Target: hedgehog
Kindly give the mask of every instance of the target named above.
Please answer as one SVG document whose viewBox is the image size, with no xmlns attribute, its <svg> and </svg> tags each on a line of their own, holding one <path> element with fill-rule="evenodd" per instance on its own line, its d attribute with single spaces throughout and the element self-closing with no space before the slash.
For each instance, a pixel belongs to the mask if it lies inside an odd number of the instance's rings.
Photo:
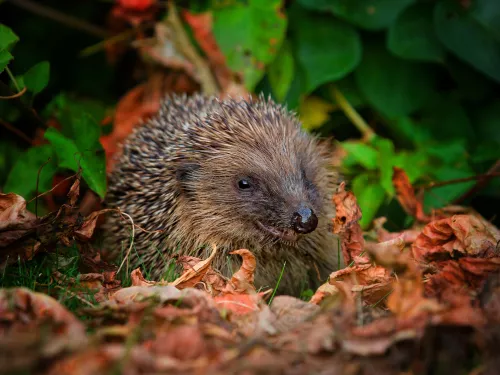
<svg viewBox="0 0 500 375">
<path fill-rule="evenodd" d="M 132 266 L 147 270 L 150 278 L 159 279 L 166 275 L 172 258 L 182 255 L 206 258 L 214 245 L 218 247 L 211 266 L 229 278 L 240 265 L 242 260 L 228 252 L 239 249 L 249 249 L 254 255 L 257 263 L 254 282 L 256 288 L 276 288 L 279 294 L 299 295 L 303 291 L 321 285 L 338 266 L 339 253 L 338 240 L 331 232 L 331 219 L 336 215 L 332 196 L 339 182 L 339 174 L 329 165 L 328 146 L 303 130 L 296 114 L 262 95 L 255 99 L 222 99 L 196 94 L 192 96 L 174 95 L 165 98 L 158 113 L 135 129 L 125 141 L 109 178 L 109 188 L 105 202 L 108 207 L 117 208 L 129 215 L 139 229 L 135 231 L 134 246 L 129 261 Z M 117 215 L 111 215 L 105 223 L 104 248 L 124 251 L 130 240 L 130 226 Z"/>
</svg>

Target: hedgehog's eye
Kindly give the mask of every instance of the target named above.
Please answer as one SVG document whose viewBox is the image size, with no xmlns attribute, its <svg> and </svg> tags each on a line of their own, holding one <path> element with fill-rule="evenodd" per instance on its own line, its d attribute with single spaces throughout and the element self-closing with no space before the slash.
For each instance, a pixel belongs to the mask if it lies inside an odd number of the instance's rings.
<svg viewBox="0 0 500 375">
<path fill-rule="evenodd" d="M 246 190 L 251 188 L 251 185 L 249 181 L 245 179 L 242 179 L 238 181 L 238 185 L 239 189 L 244 190 Z"/>
</svg>

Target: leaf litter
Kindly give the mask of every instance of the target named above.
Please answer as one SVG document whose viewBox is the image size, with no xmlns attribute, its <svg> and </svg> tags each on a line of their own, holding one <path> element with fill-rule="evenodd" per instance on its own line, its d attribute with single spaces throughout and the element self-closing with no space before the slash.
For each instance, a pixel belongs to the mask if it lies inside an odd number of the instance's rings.
<svg viewBox="0 0 500 375">
<path fill-rule="evenodd" d="M 496 351 L 490 346 L 500 339 L 500 256 L 499 252 L 500 230 L 477 214 L 456 209 L 440 212 L 434 220 L 416 221 L 414 227 L 400 233 L 389 233 L 383 227 L 383 218 L 378 219 L 372 232 L 363 233 L 359 225 L 361 214 L 354 195 L 342 184 L 333 198 L 338 208 L 331 229 L 340 236 L 345 267 L 331 274 L 328 281 L 318 289 L 309 302 L 290 296 L 277 296 L 269 306 L 270 290 L 256 291 L 253 282 L 254 272 L 258 266 L 252 253 L 244 248 L 230 253 L 243 259 L 240 269 L 228 280 L 210 266 L 217 249 L 215 245 L 209 258 L 179 257 L 176 262 L 184 270 L 176 280 L 148 281 L 139 268 L 130 272 L 131 286 L 125 286 L 117 277 L 116 266 L 105 263 L 90 245 L 98 217 L 110 210 L 100 210 L 83 217 L 75 206 L 79 192 L 79 179 L 77 175 L 68 195 L 68 203 L 55 212 L 39 218 L 27 211 L 25 199 L 14 194 L 0 194 L 0 258 L 4 267 L 15 254 L 27 260 L 35 256 L 31 245 L 36 241 L 38 251 L 53 252 L 57 243 L 77 245 L 91 270 L 69 278 L 54 268 L 51 275 L 56 285 L 85 303 L 75 312 L 71 312 L 50 295 L 19 288 L 0 289 L 0 373 L 19 371 L 48 374 L 232 373 L 289 373 L 400 374 L 428 372 L 435 361 L 443 361 L 451 366 L 467 365 L 455 357 L 452 348 L 458 347 L 469 355 L 483 355 L 481 373 L 494 373 Z M 411 196 L 411 185 L 405 184 L 395 188 L 399 195 Z M 455 336 L 444 333 L 450 327 L 463 334 Z M 422 350 L 432 344 L 436 352 Z M 404 180 L 404 170 L 395 172 Z M 411 209 L 412 215 L 417 216 L 419 211 Z M 436 340 L 443 340 L 436 350 Z"/>
</svg>

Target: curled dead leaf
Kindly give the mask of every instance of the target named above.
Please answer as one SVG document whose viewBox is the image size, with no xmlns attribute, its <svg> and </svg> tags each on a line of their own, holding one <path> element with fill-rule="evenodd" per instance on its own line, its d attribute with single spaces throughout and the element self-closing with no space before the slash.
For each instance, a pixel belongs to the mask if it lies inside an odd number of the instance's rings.
<svg viewBox="0 0 500 375">
<path fill-rule="evenodd" d="M 256 267 L 256 262 L 255 257 L 249 250 L 245 249 L 241 249 L 230 252 L 230 254 L 237 254 L 244 258 L 239 270 L 235 273 L 234 273 L 229 282 L 226 286 L 224 292 L 245 293 L 250 293 L 255 292 L 254 281 L 254 274 Z"/>
<path fill-rule="evenodd" d="M 476 216 L 468 215 L 454 215 L 450 217 L 434 221 L 426 225 L 416 240 L 412 247 L 413 256 L 417 261 L 424 262 L 429 262 L 433 260 L 451 259 L 457 252 L 463 256 L 482 257 L 490 257 L 499 255 L 498 245 L 500 241 L 500 231 L 485 220 Z"/>
<path fill-rule="evenodd" d="M 180 289 L 186 288 L 193 287 L 201 281 L 206 274 L 211 268 L 210 266 L 211 262 L 214 258 L 217 252 L 216 246 L 214 246 L 211 255 L 207 259 L 202 261 L 198 263 L 194 266 L 186 271 L 178 278 L 169 284 L 174 286 Z"/>
</svg>

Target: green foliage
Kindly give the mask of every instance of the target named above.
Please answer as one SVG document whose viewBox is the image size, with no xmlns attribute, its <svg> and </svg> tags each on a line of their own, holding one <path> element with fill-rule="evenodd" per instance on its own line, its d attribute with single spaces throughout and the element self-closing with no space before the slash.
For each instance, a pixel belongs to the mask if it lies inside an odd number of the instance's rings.
<svg viewBox="0 0 500 375">
<path fill-rule="evenodd" d="M 47 85 L 49 81 L 50 71 L 50 66 L 48 62 L 44 61 L 37 64 L 28 70 L 24 75 L 24 83 L 29 91 L 33 92 L 33 94 L 37 94 L 41 92 Z"/>
<path fill-rule="evenodd" d="M 304 81 L 302 85 L 302 91 L 306 93 L 311 92 L 323 83 L 334 81 L 344 77 L 352 71 L 359 64 L 361 57 L 361 43 L 359 35 L 353 27 L 343 21 L 327 15 L 310 14 L 298 6 L 292 8 L 290 12 L 291 30 L 293 34 L 293 48 L 298 64 L 302 69 L 304 76 Z"/>
<path fill-rule="evenodd" d="M 100 133 L 99 125 L 87 113 L 79 116 L 77 115 L 71 120 L 72 134 L 79 134 L 74 139 L 68 138 L 55 129 L 50 128 L 46 131 L 44 136 L 51 144 L 58 158 L 59 163 L 59 167 L 69 169 L 78 172 L 81 167 L 83 177 L 91 189 L 104 198 L 106 191 L 105 156 L 102 146 L 99 141 Z"/>
<path fill-rule="evenodd" d="M 5 163 L 10 162 L 11 167 L 2 190 L 8 192 L 14 192 L 28 199 L 36 193 L 51 190 L 53 178 L 57 172 L 67 169 L 77 172 L 81 169 L 83 178 L 92 189 L 103 198 L 106 192 L 105 155 L 99 140 L 101 133 L 100 125 L 87 113 L 87 109 L 101 117 L 103 116 L 102 108 L 89 101 L 80 102 L 72 100 L 64 95 L 59 95 L 46 109 L 47 116 L 55 116 L 62 126 L 62 133 L 53 128 L 47 129 L 44 136 L 51 143 L 30 148 L 19 156 L 14 163 L 5 157 Z M 23 75 L 16 76 L 11 85 L 19 89 L 26 87 L 31 96 L 24 95 L 21 100 L 26 104 L 30 104 L 34 96 L 43 91 L 49 83 L 50 65 L 46 60 L 33 66 Z M 13 46 L 19 39 L 8 27 L 0 24 L 0 50 L 5 51 Z M 16 120 L 20 113 L 7 106 L 1 111 L 11 115 L 6 117 L 7 121 Z"/>
<path fill-rule="evenodd" d="M 50 190 L 53 177 L 57 169 L 57 167 L 54 161 L 55 157 L 53 148 L 48 145 L 44 145 L 31 148 L 21 155 L 11 170 L 8 176 L 3 190 L 6 192 L 12 192 L 22 196 L 28 199 L 32 198 L 37 190 L 37 178 L 38 180 L 38 192 L 42 192 Z"/>
<path fill-rule="evenodd" d="M 299 0 L 300 3 L 311 9 L 323 11 L 330 11 L 340 18 L 344 19 L 361 28 L 372 30 L 377 30 L 385 28 L 392 24 L 399 13 L 415 0 L 358 0 L 354 1 L 336 0 Z"/>
<path fill-rule="evenodd" d="M 500 16 L 500 3 L 487 0 L 481 0 L 475 2 L 474 8 L 467 12 L 452 5 L 444 1 L 437 3 L 434 12 L 434 22 L 437 34 L 441 41 L 446 47 L 460 58 L 467 62 L 474 67 L 498 82 L 500 82 L 500 41 L 500 28 L 498 25 L 498 20 Z"/>
<path fill-rule="evenodd" d="M 274 94 L 279 101 L 284 101 L 292 83 L 295 71 L 295 67 L 290 43 L 284 42 L 278 54 L 272 63 L 268 66 L 268 76 L 271 87 Z"/>
<path fill-rule="evenodd" d="M 213 28 L 215 37 L 221 49 L 227 57 L 228 64 L 234 71 L 243 72 L 246 87 L 252 91 L 264 74 L 266 65 L 272 61 L 276 55 L 282 42 L 286 30 L 287 20 L 280 12 L 280 0 L 249 0 L 248 2 L 236 3 L 229 6 L 214 10 L 214 23 Z"/>
<path fill-rule="evenodd" d="M 0 73 L 6 68 L 9 63 L 13 58 L 12 54 L 8 51 L 16 44 L 19 39 L 11 29 L 4 25 L 0 24 Z"/>
<path fill-rule="evenodd" d="M 417 3 L 405 9 L 393 23 L 389 26 L 387 37 L 387 46 L 390 52 L 399 57 L 412 60 L 428 61 L 433 62 L 444 62 L 445 54 L 445 50 L 436 35 L 432 19 L 433 15 L 433 7 L 431 3 Z"/>
<path fill-rule="evenodd" d="M 354 74 L 359 88 L 370 104 L 384 115 L 391 118 L 407 115 L 421 108 L 433 93 L 433 78 L 426 66 L 417 63 L 399 59 L 393 56 L 381 46 L 372 44 L 365 49 L 362 63 Z"/>
</svg>

